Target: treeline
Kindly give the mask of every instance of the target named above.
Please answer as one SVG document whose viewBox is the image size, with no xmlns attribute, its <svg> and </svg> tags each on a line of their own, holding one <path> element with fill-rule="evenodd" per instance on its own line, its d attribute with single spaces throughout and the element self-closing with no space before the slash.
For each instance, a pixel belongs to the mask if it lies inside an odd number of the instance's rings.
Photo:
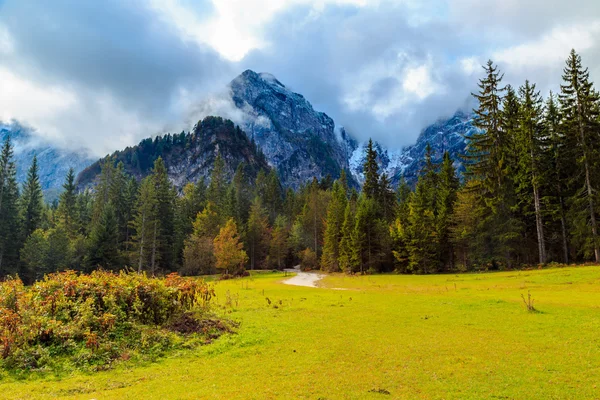
<svg viewBox="0 0 600 400">
<path fill-rule="evenodd" d="M 43 202 L 35 158 L 22 189 L 17 184 L 10 140 L 5 141 L 0 158 L 0 276 L 17 273 L 28 283 L 48 273 L 68 269 L 90 271 L 99 268 L 111 270 L 129 269 L 154 274 L 177 271 L 184 275 L 220 273 L 234 275 L 243 274 L 246 269 L 284 268 L 300 264 L 305 268 L 354 273 L 396 271 L 404 273 L 425 273 L 509 268 L 551 262 L 600 261 L 597 221 L 598 187 L 600 183 L 600 98 L 574 50 L 566 61 L 560 93 L 544 98 L 528 80 L 519 89 L 502 85 L 502 75 L 490 60 L 485 67 L 485 75 L 479 82 L 474 122 L 479 131 L 468 138 L 465 177 L 460 181 L 448 152 L 439 160 L 428 147 L 425 162 L 415 189 L 403 182 L 393 191 L 388 176 L 380 173 L 376 153 L 371 142 L 366 149 L 365 180 L 361 193 L 349 187 L 345 172 L 337 179 L 313 179 L 296 191 L 283 188 L 275 171 L 260 171 L 254 179 L 242 162 L 231 180 L 227 180 L 222 157 L 217 157 L 208 183 L 202 179 L 178 192 L 170 181 L 162 158 L 155 159 L 151 174 L 139 183 L 124 171 L 123 164 L 109 158 L 102 164 L 100 177 L 94 191 L 77 192 L 71 170 L 58 203 L 47 207 Z"/>
</svg>

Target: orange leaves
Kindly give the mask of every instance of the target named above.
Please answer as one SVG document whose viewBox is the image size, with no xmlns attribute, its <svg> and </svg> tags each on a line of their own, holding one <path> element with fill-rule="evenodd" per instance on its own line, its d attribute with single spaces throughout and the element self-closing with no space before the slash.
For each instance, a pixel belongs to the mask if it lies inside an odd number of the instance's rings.
<svg viewBox="0 0 600 400">
<path fill-rule="evenodd" d="M 95 349 L 112 332 L 124 324 L 133 323 L 159 325 L 166 323 L 173 315 L 187 311 L 198 305 L 207 306 L 215 291 L 202 280 L 181 277 L 173 273 L 163 279 L 149 278 L 145 275 L 130 273 L 116 273 L 104 271 L 95 271 L 89 275 L 77 274 L 74 270 L 47 275 L 44 280 L 25 288 L 19 279 L 8 280 L 0 283 L 0 357 L 7 358 L 15 348 L 36 344 L 58 343 L 73 339 L 77 340 L 88 348 Z"/>
</svg>

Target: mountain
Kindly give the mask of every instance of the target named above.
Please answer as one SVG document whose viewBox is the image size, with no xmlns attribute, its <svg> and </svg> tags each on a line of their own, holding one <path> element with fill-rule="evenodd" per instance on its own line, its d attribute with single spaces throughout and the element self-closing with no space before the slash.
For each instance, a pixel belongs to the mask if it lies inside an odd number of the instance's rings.
<svg viewBox="0 0 600 400">
<path fill-rule="evenodd" d="M 40 183 L 44 192 L 46 201 L 50 202 L 56 199 L 61 190 L 66 176 L 69 169 L 73 168 L 77 174 L 93 161 L 83 153 L 73 152 L 59 149 L 53 146 L 41 139 L 34 136 L 30 130 L 16 122 L 8 124 L 0 123 L 0 143 L 3 143 L 10 135 L 14 148 L 14 152 L 17 169 L 17 181 L 22 184 L 25 180 L 34 155 L 37 155 L 39 168 Z"/>
<path fill-rule="evenodd" d="M 342 136 L 345 132 L 336 133 L 334 121 L 327 114 L 313 110 L 312 106 L 302 95 L 291 91 L 271 74 L 247 70 L 232 81 L 229 86 L 232 94 L 232 99 L 238 109 L 242 110 L 245 116 L 242 128 L 261 149 L 265 155 L 270 165 L 276 169 L 284 185 L 296 188 L 314 177 L 321 178 L 331 175 L 334 179 L 339 177 L 342 169 L 349 169 L 349 151 Z"/>
<path fill-rule="evenodd" d="M 149 175 L 156 159 L 161 156 L 165 162 L 169 178 L 177 188 L 181 189 L 187 182 L 195 182 L 203 178 L 208 178 L 218 153 L 224 159 L 226 173 L 230 179 L 241 162 L 246 163 L 246 172 L 251 176 L 256 175 L 260 169 L 270 170 L 270 168 L 264 155 L 240 128 L 231 121 L 218 117 L 207 117 L 195 125 L 191 132 L 171 135 L 171 134 L 143 140 L 138 145 L 130 147 L 99 160 L 83 170 L 77 178 L 77 184 L 80 190 L 92 186 L 96 183 L 101 171 L 101 166 L 107 157 L 123 163 L 126 172 L 139 179 Z"/>
<path fill-rule="evenodd" d="M 419 173 L 424 165 L 424 160 L 427 143 L 432 147 L 433 158 L 435 162 L 441 161 L 445 151 L 449 152 L 458 171 L 462 173 L 464 169 L 460 157 L 466 151 L 466 139 L 478 130 L 473 125 L 473 116 L 460 111 L 449 119 L 442 119 L 422 131 L 414 145 L 408 146 L 400 150 L 386 148 L 375 141 L 374 146 L 377 153 L 381 171 L 389 176 L 393 185 L 397 185 L 403 175 L 407 183 L 414 186 L 418 178 Z M 353 150 L 349 160 L 350 169 L 351 173 L 359 183 L 364 181 L 363 166 L 365 159 L 365 150 L 367 143 L 363 142 L 357 145 Z"/>
<path fill-rule="evenodd" d="M 225 159 L 228 172 L 231 176 L 240 162 L 246 163 L 254 174 L 260 169 L 276 168 L 283 186 L 296 188 L 315 177 L 320 179 L 329 175 L 334 178 L 338 178 L 342 169 L 350 170 L 349 178 L 351 186 L 358 187 L 364 179 L 362 168 L 366 143 L 359 143 L 341 127 L 337 129 L 334 120 L 324 113 L 315 111 L 310 103 L 301 95 L 290 90 L 273 75 L 246 70 L 229 84 L 231 99 L 242 118 L 238 118 L 239 127 L 229 120 L 212 117 L 207 117 L 193 128 L 192 132 L 145 139 L 136 146 L 114 153 L 112 157 L 124 163 L 126 171 L 139 179 L 150 173 L 154 160 L 160 156 L 165 160 L 171 180 L 179 189 L 186 183 L 209 177 L 216 153 L 220 152 Z M 395 186 L 403 175 L 410 185 L 414 185 L 422 167 L 427 144 L 431 144 L 434 160 L 441 160 L 444 151 L 449 151 L 458 169 L 462 171 L 460 155 L 464 153 L 466 144 L 465 138 L 475 131 L 471 116 L 458 111 L 452 118 L 441 120 L 423 130 L 414 145 L 399 149 L 388 149 L 381 144 L 375 143 L 382 172 L 386 172 Z M 78 176 L 78 183 L 81 188 L 94 185 L 102 163 L 102 159 L 87 168 Z"/>
</svg>

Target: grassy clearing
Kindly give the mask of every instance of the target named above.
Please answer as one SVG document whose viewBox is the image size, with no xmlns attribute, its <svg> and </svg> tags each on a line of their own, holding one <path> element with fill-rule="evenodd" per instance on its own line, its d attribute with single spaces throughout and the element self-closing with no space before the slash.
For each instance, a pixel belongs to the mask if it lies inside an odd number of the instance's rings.
<svg viewBox="0 0 600 400">
<path fill-rule="evenodd" d="M 0 383 L 0 398 L 155 399 L 173 398 L 180 399 L 215 398 L 239 399 L 304 398 L 316 399 L 455 398 L 542 399 L 599 398 L 600 353 L 600 266 L 532 271 L 477 274 L 420 276 L 397 276 L 389 275 L 358 277 L 329 276 L 320 282 L 324 288 L 305 288 L 282 285 L 283 274 L 267 273 L 240 280 L 215 282 L 219 302 L 229 317 L 242 323 L 238 334 L 224 336 L 210 345 L 181 353 L 148 365 L 123 365 L 112 371 L 30 381 L 12 381 L 6 375 Z M 521 297 L 530 290 L 539 313 L 527 313 Z"/>
</svg>

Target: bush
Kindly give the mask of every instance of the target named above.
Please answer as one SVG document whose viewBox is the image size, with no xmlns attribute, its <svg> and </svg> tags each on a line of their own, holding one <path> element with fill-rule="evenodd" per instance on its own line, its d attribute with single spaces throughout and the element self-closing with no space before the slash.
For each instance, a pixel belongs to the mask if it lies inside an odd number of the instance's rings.
<svg viewBox="0 0 600 400">
<path fill-rule="evenodd" d="M 28 288 L 18 279 L 10 279 L 0 284 L 0 364 L 8 368 L 23 370 L 39 369 L 62 357 L 68 357 L 68 363 L 76 367 L 87 366 L 100 366 L 109 364 L 123 354 L 161 352 L 182 341 L 169 327 L 173 320 L 193 310 L 197 313 L 209 315 L 209 305 L 214 293 L 213 289 L 201 280 L 183 278 L 174 273 L 160 280 L 133 273 L 96 271 L 88 275 L 80 275 L 72 271 L 47 275 L 43 280 Z"/>
<path fill-rule="evenodd" d="M 308 271 L 318 269 L 318 263 L 317 256 L 313 250 L 309 248 L 307 248 L 300 252 L 299 256 L 301 263 L 301 269 L 304 271 Z"/>
</svg>

